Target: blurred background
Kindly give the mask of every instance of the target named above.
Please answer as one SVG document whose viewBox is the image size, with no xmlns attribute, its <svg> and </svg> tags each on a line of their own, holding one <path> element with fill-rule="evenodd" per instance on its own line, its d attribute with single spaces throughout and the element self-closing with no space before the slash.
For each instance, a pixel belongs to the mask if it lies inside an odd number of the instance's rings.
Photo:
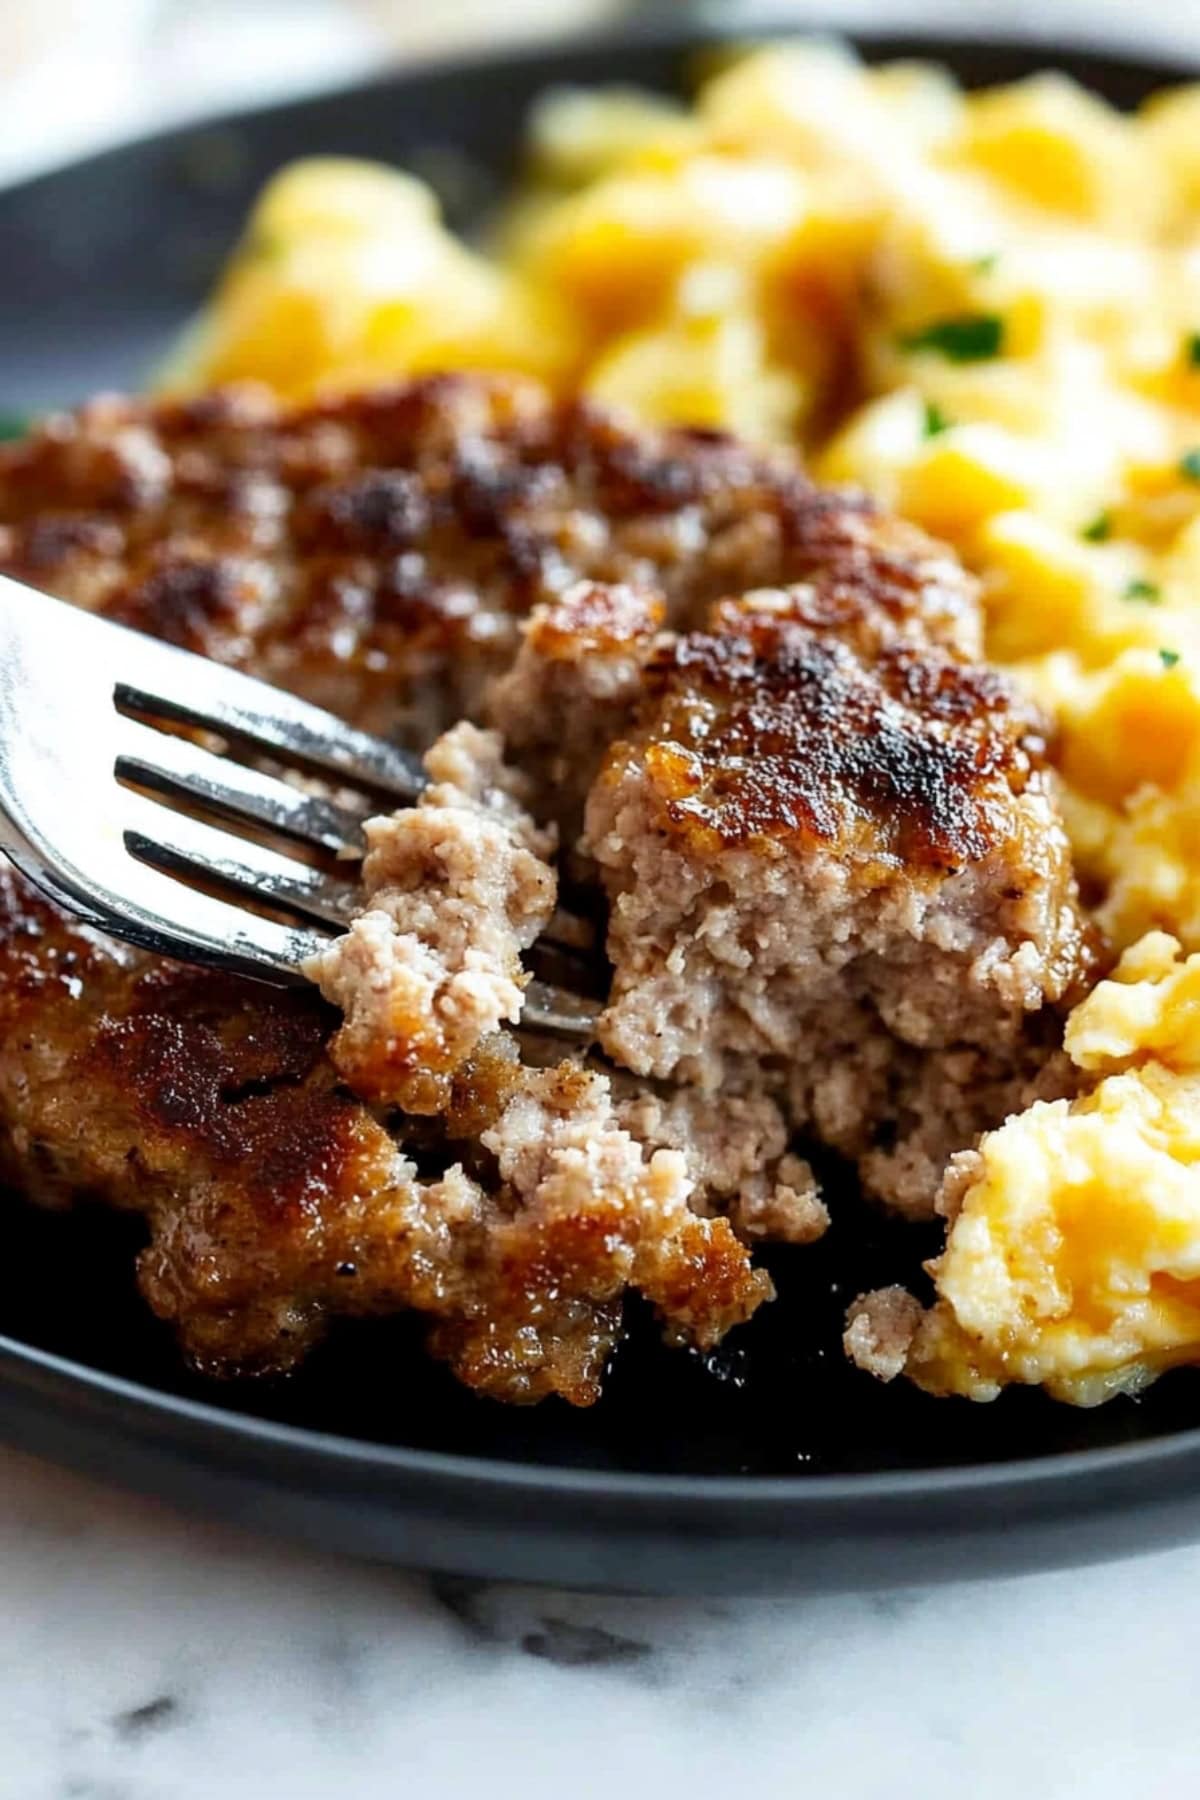
<svg viewBox="0 0 1200 1800">
<path fill-rule="evenodd" d="M 1200 62 L 1200 0 L 1160 0 L 1152 7 L 1130 0 L 818 0 L 541 0 L 288 0 L 0 0 L 0 120 L 0 181 L 13 179 L 107 141 L 180 118 L 344 82 L 390 63 L 476 46 L 481 52 L 508 40 L 616 25 L 641 15 L 689 12 L 739 25 L 774 21 L 900 29 L 941 26 L 966 31 L 1065 37 L 1123 47 L 1175 47 Z"/>
</svg>

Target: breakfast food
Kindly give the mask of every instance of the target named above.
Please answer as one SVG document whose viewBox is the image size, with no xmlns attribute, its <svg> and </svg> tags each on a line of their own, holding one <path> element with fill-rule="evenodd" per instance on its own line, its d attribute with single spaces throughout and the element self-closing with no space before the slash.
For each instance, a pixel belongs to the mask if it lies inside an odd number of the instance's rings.
<svg viewBox="0 0 1200 1800">
<path fill-rule="evenodd" d="M 203 1367 L 286 1367 L 334 1314 L 412 1308 L 434 1317 L 433 1345 L 468 1382 L 507 1398 L 593 1398 L 627 1287 L 645 1294 L 677 1340 L 710 1346 L 772 1292 L 748 1245 L 812 1241 L 828 1221 L 811 1169 L 789 1141 L 797 1123 L 854 1155 L 883 1199 L 926 1209 L 945 1159 L 1004 1118 L 1014 1093 L 1059 1064 L 1060 1006 L 1091 958 L 1033 714 L 977 660 L 978 596 L 947 554 L 859 498 L 816 489 L 792 463 L 705 436 L 645 433 L 512 382 L 458 378 L 288 413 L 247 392 L 154 406 L 109 402 L 60 420 L 0 456 L 1 566 L 115 616 L 322 693 L 328 681 L 350 718 L 378 717 L 387 656 L 395 720 L 415 732 L 447 699 L 413 701 L 416 672 L 442 674 L 457 703 L 509 724 L 509 739 L 460 720 L 426 751 L 431 784 L 414 807 L 368 825 L 361 914 L 311 969 L 342 1022 L 315 1005 L 152 964 L 80 933 L 9 884 L 9 950 L 25 970 L 0 1047 L 4 1109 L 16 1167 L 53 1170 L 57 1193 L 92 1192 L 149 1216 L 142 1286 Z M 617 1073 L 515 1048 L 528 949 L 554 910 L 557 829 L 578 834 L 574 876 L 608 888 L 613 991 L 600 1032 Z M 428 612 L 456 590 L 476 598 L 430 639 Z M 82 939 L 88 972 L 66 986 L 51 975 Z M 820 1015 L 846 1040 L 826 1063 L 811 1035 Z M 858 1063 L 853 1118 L 827 1096 Z M 741 570 L 776 584 L 729 596 Z M 169 1099 L 184 1067 L 194 1071 L 183 1108 Z M 572 775 L 545 759 L 556 736 Z M 64 1084 L 89 1096 L 64 1114 Z M 991 1081 L 962 1083 L 982 1059 Z"/>
<path fill-rule="evenodd" d="M 1075 857 L 1118 949 L 1156 926 L 1197 943 L 1200 648 L 1191 596 L 1200 572 L 1200 292 L 1195 232 L 1197 87 L 1178 88 L 1125 115 L 1053 72 L 979 94 L 966 93 L 940 68 L 907 62 L 869 69 L 838 47 L 795 43 L 732 59 L 705 80 L 693 104 L 606 92 L 549 94 L 532 119 L 527 175 L 491 245 L 443 275 L 453 242 L 409 177 L 359 164 L 299 163 L 272 185 L 171 382 L 187 390 L 253 372 L 290 396 L 342 389 L 426 366 L 413 322 L 457 334 L 437 351 L 468 364 L 522 368 L 655 422 L 731 427 L 756 441 L 801 442 L 824 479 L 862 483 L 889 506 L 949 542 L 984 581 L 988 658 L 1012 667 L 1053 724 Z M 391 281 L 355 277 L 397 240 L 396 209 L 421 212 Z M 547 309 L 534 354 L 499 327 L 536 302 Z M 449 302 L 464 282 L 481 297 L 472 313 Z"/>
<path fill-rule="evenodd" d="M 418 1173 L 430 1150 L 386 1129 L 341 1083 L 324 1047 L 336 1020 L 316 999 L 152 961 L 65 919 L 9 872 L 0 872 L 0 1092 L 5 1176 L 46 1205 L 89 1199 L 145 1214 L 150 1239 L 138 1260 L 139 1287 L 157 1314 L 173 1325 L 193 1366 L 215 1375 L 291 1368 L 334 1318 L 413 1309 L 431 1319 L 430 1347 L 468 1384 L 499 1399 L 523 1402 L 554 1392 L 580 1405 L 594 1400 L 628 1287 L 643 1292 L 679 1341 L 711 1345 L 772 1292 L 723 1217 L 702 1218 L 688 1206 L 692 1185 L 681 1152 L 645 1148 L 616 1122 L 605 1078 L 572 1065 L 521 1072 L 503 1042 L 487 1046 L 459 1072 L 448 1133 L 480 1134 L 480 1155 L 494 1155 L 500 1181 L 445 1152 L 438 1175 Z"/>
<path fill-rule="evenodd" d="M 520 1017 L 524 976 L 520 959 L 553 913 L 557 882 L 546 858 L 553 848 L 554 832 L 540 831 L 519 803 L 520 780 L 502 764 L 500 738 L 463 722 L 439 739 L 424 758 L 431 783 L 413 808 L 367 822 L 362 879 L 363 907 L 346 931 L 311 961 L 310 972 L 329 1002 L 342 1009 L 345 1019 L 329 1046 L 334 1064 L 360 1096 L 420 1115 L 441 1113 L 451 1101 L 454 1078 L 486 1038 Z"/>
<path fill-rule="evenodd" d="M 888 1380 L 903 1371 L 928 1390 L 990 1400 L 1008 1382 L 1040 1383 L 1057 1397 L 1084 1405 L 1141 1389 L 1169 1367 L 1200 1359 L 1200 1009 L 1200 957 L 1181 958 L 1178 944 L 1164 933 L 1149 933 L 1072 1013 L 1065 1047 L 1083 1077 L 1077 1098 L 1033 1105 L 953 1159 L 939 1199 L 949 1224 L 945 1250 L 932 1266 L 938 1299 L 927 1312 L 893 1289 L 858 1301 L 849 1330 L 849 1351 Z"/>
<path fill-rule="evenodd" d="M 665 620 L 685 627 L 725 594 L 803 578 L 837 556 L 839 578 L 854 578 L 880 550 L 880 612 L 898 618 L 919 603 L 968 645 L 978 642 L 978 604 L 951 561 L 855 495 L 825 495 L 798 468 L 795 457 L 692 431 L 648 432 L 585 402 L 554 403 L 532 382 L 455 375 L 402 383 L 296 410 L 247 384 L 175 403 L 104 397 L 4 448 L 0 494 L 0 560 L 6 573 L 190 649 L 253 671 L 367 727 L 424 743 L 480 706 L 486 685 L 511 667 L 529 609 L 561 600 L 580 579 L 615 587 L 648 583 Z M 928 580 L 918 595 L 901 565 L 913 544 L 928 558 Z"/>
<path fill-rule="evenodd" d="M 1200 951 L 1200 657 L 1193 595 L 1200 572 L 1200 311 L 1196 227 L 1200 87 L 1169 90 L 1125 115 L 1055 72 L 973 95 L 928 64 L 865 66 L 839 47 L 798 43 L 753 51 L 711 68 L 692 104 L 625 92 L 554 92 L 533 117 L 525 179 L 489 245 L 455 276 L 490 301 L 452 312 L 463 361 L 534 370 L 563 390 L 622 405 L 647 421 L 734 428 L 756 442 L 800 443 L 819 477 L 861 483 L 889 507 L 948 542 L 983 583 L 985 652 L 1042 711 L 1072 854 L 1102 943 L 1134 955 L 1165 931 L 1188 953 Z M 329 161 L 296 165 L 273 188 L 170 381 L 200 389 L 229 373 L 261 373 L 288 395 L 338 389 L 422 365 L 413 320 L 451 318 L 436 305 L 447 236 L 424 201 L 417 257 L 391 290 L 359 282 L 349 308 L 340 275 L 387 237 L 384 204 L 416 205 L 408 178 Z M 1113 1072 L 1098 1088 L 1076 1056 L 1035 1050 L 1025 1084 L 980 1046 L 955 1051 L 957 1079 L 898 1102 L 909 1121 L 917 1207 L 962 1208 L 937 1280 L 940 1312 L 975 1330 L 989 1377 L 925 1380 L 982 1397 L 1019 1374 L 967 1302 L 985 1266 L 965 1253 L 986 1203 L 1013 1255 L 1040 1256 L 1033 1214 L 1021 1206 L 1023 1147 L 1088 1132 L 1154 1148 L 1155 1132 L 1132 1070 Z M 1084 1331 L 1069 1356 L 1022 1365 L 1064 1397 L 1087 1401 L 1142 1381 L 1162 1360 L 1104 1345 Z M 561 717 L 592 730 L 596 683 L 609 692 L 630 680 L 629 643 L 610 642 L 603 679 L 552 651 L 555 625 L 526 651 L 565 696 Z M 897 1293 L 853 1307 L 847 1341 L 863 1366 L 896 1373 L 918 1302 Z M 848 1149 L 878 1192 L 892 1177 L 866 1166 L 853 1121 L 873 1070 L 843 1036 L 822 1131 Z M 1155 1261 L 1106 1228 L 1091 1235 L 1090 1252 L 1112 1282 L 1149 1280 Z M 945 1144 L 972 1134 L 960 1097 L 983 1092 L 1004 1125 L 943 1180 Z M 1191 1089 L 1174 1080 L 1154 1117 L 1187 1138 Z M 542 307 L 535 360 L 511 326 Z M 255 256 L 263 222 L 270 224 L 274 261 Z M 923 1143 L 920 1113 L 944 1128 Z M 629 637 L 657 628 L 625 618 Z M 586 799 L 576 781 L 572 825 Z"/>
<path fill-rule="evenodd" d="M 1059 1001 L 1086 976 L 1090 961 L 1064 834 L 1048 784 L 1035 723 L 1002 680 L 936 645 L 896 635 L 854 614 L 852 586 L 832 583 L 836 625 L 826 618 L 824 577 L 809 585 L 722 604 L 709 629 L 662 643 L 645 671 L 650 707 L 605 763 L 588 800 L 583 842 L 598 862 L 613 904 L 608 944 L 614 984 L 599 1036 L 610 1056 L 641 1074 L 719 1088 L 726 1077 L 785 1085 L 791 1119 L 858 1161 L 867 1190 L 914 1213 L 928 1209 L 955 1137 L 972 1142 L 1004 1076 L 1012 1076 L 1011 1104 L 1052 1047 L 1053 1030 L 1030 1033 L 1030 1020 Z M 920 566 L 911 549 L 907 569 L 919 591 Z"/>
<path fill-rule="evenodd" d="M 205 1367 L 285 1366 L 334 1313 L 413 1307 L 434 1319 L 432 1344 L 467 1381 L 503 1398 L 594 1398 L 627 1289 L 648 1297 L 672 1340 L 710 1347 L 770 1295 L 757 1247 L 814 1241 L 838 1211 L 804 1154 L 808 1141 L 852 1164 L 865 1193 L 904 1218 L 946 1220 L 928 1306 L 905 1284 L 861 1293 L 847 1313 L 845 1352 L 873 1376 L 982 1400 L 1015 1381 L 1088 1405 L 1200 1357 L 1200 1216 L 1190 1177 L 1200 1101 L 1192 1023 L 1200 948 L 1200 427 L 1199 88 L 1158 97 L 1127 117 L 1055 74 L 970 96 L 939 70 L 798 44 L 727 60 L 689 105 L 627 94 L 551 94 L 534 117 L 527 177 L 484 249 L 458 244 L 411 175 L 336 159 L 297 164 L 270 185 L 211 304 L 163 375 L 161 402 L 103 401 L 0 454 L 0 568 L 260 674 L 427 750 L 434 787 L 416 809 L 370 825 L 362 914 L 311 971 L 342 1016 L 233 989 L 162 1004 L 185 1039 L 209 1031 L 235 1063 L 297 1030 L 304 1070 L 220 1084 L 197 1099 L 207 1172 L 193 1192 L 179 1145 L 125 1110 L 73 1129 L 49 1101 L 45 1067 L 87 1069 L 110 1025 L 140 1042 L 146 995 L 201 990 L 86 938 L 103 1014 L 48 975 L 81 935 L 10 891 L 25 1001 L 0 1039 L 0 1100 L 22 1181 L 102 1194 L 151 1218 L 142 1286 Z M 608 922 L 600 1063 L 519 1032 L 529 951 L 551 915 L 559 875 Z M 228 1122 L 231 1104 L 342 1107 L 355 1175 L 313 1143 L 314 1233 L 269 1199 L 267 1126 Z M 20 1073 L 43 1006 L 50 1063 Z"/>
</svg>

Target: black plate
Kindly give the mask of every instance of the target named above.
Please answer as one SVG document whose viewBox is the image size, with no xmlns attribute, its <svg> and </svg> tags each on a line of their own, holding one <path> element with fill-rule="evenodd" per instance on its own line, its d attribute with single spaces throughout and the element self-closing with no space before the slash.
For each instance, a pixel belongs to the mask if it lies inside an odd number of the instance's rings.
<svg viewBox="0 0 1200 1800">
<path fill-rule="evenodd" d="M 1023 1391 L 984 1408 L 881 1387 L 847 1367 L 837 1346 L 844 1301 L 861 1286 L 914 1275 L 922 1234 L 887 1226 L 845 1191 L 825 1243 L 771 1260 L 782 1295 L 714 1359 L 666 1352 L 638 1317 L 599 1406 L 581 1414 L 555 1402 L 522 1412 L 472 1398 L 423 1357 L 413 1325 L 346 1326 L 288 1383 L 214 1388 L 184 1374 L 170 1340 L 137 1299 L 130 1270 L 138 1232 L 126 1220 L 42 1215 L 14 1201 L 6 1208 L 0 1303 L 0 1430 L 10 1441 L 193 1506 L 377 1557 L 477 1574 L 629 1589 L 697 1590 L 870 1585 L 1087 1559 L 1200 1535 L 1200 1389 L 1190 1372 L 1166 1378 L 1146 1397 L 1084 1414 Z M 123 147 L 0 195 L 0 413 L 73 401 L 98 387 L 136 386 L 204 294 L 264 177 L 299 153 L 336 152 L 446 168 L 448 147 L 470 158 L 456 203 L 467 213 L 487 204 L 512 174 L 530 101 L 553 82 L 631 81 L 668 90 L 684 84 L 691 45 L 666 36 L 515 55 L 500 62 L 426 70 Z M 866 46 L 872 56 L 932 54 L 973 84 L 1017 78 L 1047 61 L 1045 51 L 1012 45 L 884 39 Z M 1187 72 L 1073 52 L 1052 59 L 1122 105 Z"/>
</svg>

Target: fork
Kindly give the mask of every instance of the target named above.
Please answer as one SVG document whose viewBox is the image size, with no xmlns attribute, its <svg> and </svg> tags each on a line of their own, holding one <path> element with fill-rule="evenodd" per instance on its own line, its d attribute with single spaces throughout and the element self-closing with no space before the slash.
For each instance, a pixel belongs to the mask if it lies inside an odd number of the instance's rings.
<svg viewBox="0 0 1200 1800">
<path fill-rule="evenodd" d="M 23 875 L 64 909 L 114 937 L 159 954 L 280 984 L 305 982 L 301 963 L 347 926 L 361 900 L 354 881 L 268 847 L 242 831 L 267 832 L 329 860 L 361 855 L 364 823 L 373 811 L 415 803 L 429 780 L 417 757 L 267 683 L 56 600 L 11 579 L 0 577 L 0 845 Z M 566 988 L 533 979 L 528 986 L 521 1022 L 538 1030 L 587 1042 L 594 1032 L 596 1004 Z M 362 811 L 236 759 L 235 751 L 300 775 L 319 777 L 363 802 Z M 541 941 L 569 950 L 587 946 L 588 924 L 560 911 Z M 215 750 L 178 733 L 179 727 L 220 739 L 227 748 Z M 252 911 L 247 901 L 266 908 L 275 918 Z"/>
</svg>

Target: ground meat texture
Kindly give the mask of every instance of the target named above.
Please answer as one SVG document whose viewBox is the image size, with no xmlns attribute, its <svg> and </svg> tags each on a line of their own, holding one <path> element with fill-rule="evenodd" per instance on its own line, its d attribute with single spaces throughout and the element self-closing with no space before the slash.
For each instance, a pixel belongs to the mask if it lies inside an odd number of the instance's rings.
<svg viewBox="0 0 1200 1800">
<path fill-rule="evenodd" d="M 450 1102 L 453 1078 L 484 1037 L 519 1019 L 526 977 L 519 958 L 540 933 L 554 910 L 556 881 L 546 860 L 554 838 L 537 828 L 517 797 L 525 784 L 502 763 L 499 737 L 462 722 L 435 744 L 425 758 L 431 784 L 415 807 L 367 822 L 362 910 L 345 933 L 309 962 L 308 970 L 325 996 L 346 1015 L 330 1046 L 333 1062 L 360 1096 L 420 1114 L 442 1113 Z"/>
<path fill-rule="evenodd" d="M 451 732 L 430 771 L 446 791 L 378 835 L 370 881 L 385 924 L 340 998 L 391 990 L 397 941 L 423 944 L 435 961 L 413 1017 L 423 1029 L 466 964 L 470 927 L 452 944 L 441 907 L 415 918 L 416 867 L 441 844 L 442 897 L 488 875 L 478 833 L 501 831 L 513 876 L 472 915 L 511 934 L 433 1072 L 438 1119 L 416 1115 L 421 1092 L 354 1073 L 367 1092 L 406 1102 L 384 1125 L 327 1053 L 339 1015 L 320 1000 L 154 963 L 70 924 L 8 875 L 0 883 L 0 1122 L 10 1178 L 55 1205 L 88 1194 L 146 1215 L 141 1288 L 201 1369 L 288 1368 L 334 1316 L 417 1309 L 461 1378 L 500 1398 L 592 1400 L 630 1286 L 654 1303 L 670 1338 L 711 1345 L 769 1294 L 740 1238 L 813 1236 L 825 1218 L 806 1165 L 788 1154 L 792 1120 L 846 1146 L 877 1191 L 923 1191 L 930 1170 L 994 1120 L 971 1112 L 972 1090 L 994 1105 L 1053 1058 L 1054 1030 L 1035 1042 L 1026 1021 L 1065 993 L 1086 962 L 1065 848 L 1034 729 L 1001 683 L 978 667 L 978 596 L 953 559 L 861 497 L 815 489 L 793 462 L 706 432 L 647 432 L 516 380 L 440 377 L 290 411 L 254 389 L 161 404 L 106 399 L 0 449 L 0 572 L 301 692 L 359 725 L 427 744 L 464 716 L 505 727 L 536 801 L 574 830 L 591 780 L 585 836 L 613 903 L 614 990 L 605 1039 L 631 1068 L 695 1077 L 698 1094 L 641 1116 L 592 1069 L 533 1068 L 494 1027 L 510 1008 L 498 970 L 545 912 L 541 876 L 517 879 L 512 814 L 486 800 L 477 737 Z M 863 1076 L 848 1100 L 839 1057 Z"/>
<path fill-rule="evenodd" d="M 596 1392 L 604 1356 L 617 1335 L 619 1299 L 627 1288 L 637 1289 L 657 1309 L 671 1341 L 709 1349 L 774 1293 L 768 1276 L 753 1269 L 725 1219 L 701 1219 L 689 1208 L 692 1186 L 682 1154 L 659 1147 L 648 1153 L 617 1121 L 607 1077 L 567 1062 L 547 1071 L 528 1071 L 482 1142 L 496 1157 L 501 1178 L 519 1204 L 494 1230 L 484 1252 L 516 1318 L 524 1314 L 528 1333 L 540 1334 L 547 1296 L 561 1309 L 590 1308 L 589 1335 L 595 1339 L 597 1309 L 606 1309 L 613 1326 L 602 1354 L 594 1347 L 580 1377 Z M 438 1329 L 439 1344 L 453 1338 L 455 1363 L 461 1370 L 490 1366 L 497 1353 L 494 1305 L 477 1319 Z M 531 1293 L 527 1274 L 536 1268 L 539 1286 Z"/>
<path fill-rule="evenodd" d="M 668 1147 L 683 1154 L 695 1191 L 692 1207 L 709 1215 L 724 1214 L 744 1241 L 808 1243 L 821 1236 L 830 1221 L 814 1173 L 805 1159 L 785 1151 L 791 1133 L 781 1107 L 764 1092 L 723 1092 L 718 1106 L 701 1090 L 686 1087 L 660 1092 L 646 1092 L 627 1080 L 619 1086 L 617 1112 L 621 1121 L 643 1145 Z"/>
<path fill-rule="evenodd" d="M 665 601 L 651 589 L 580 581 L 557 601 L 536 607 L 525 626 L 521 646 L 510 669 L 492 683 L 484 699 L 486 715 L 503 734 L 509 753 L 520 761 L 535 781 L 539 816 L 552 818 L 561 828 L 564 842 L 571 845 L 581 829 L 585 799 L 610 745 L 629 727 L 642 703 L 643 673 L 665 615 Z"/>
<path fill-rule="evenodd" d="M 520 382 L 447 377 L 292 412 L 252 389 L 159 405 L 112 398 L 47 423 L 24 442 L 0 448 L 0 569 L 54 594 L 294 689 L 369 729 L 403 730 L 423 743 L 475 705 L 486 682 L 511 664 L 522 619 L 582 581 L 654 591 L 650 604 L 685 618 L 727 589 L 732 571 L 752 568 L 763 582 L 808 566 L 831 509 L 787 458 L 768 459 L 708 434 L 640 434 L 581 405 L 556 405 Z M 565 1279 L 569 1216 L 555 1213 L 555 1270 L 531 1237 L 502 1265 L 488 1259 L 493 1225 L 511 1224 L 516 1189 L 497 1180 L 478 1145 L 524 1077 L 488 1035 L 452 1074 L 446 1132 L 464 1147 L 471 1170 L 419 1181 L 401 1144 L 347 1090 L 324 1047 L 338 1016 L 320 1003 L 152 963 L 76 928 L 7 877 L 0 886 L 0 1116 L 11 1178 L 48 1202 L 89 1194 L 147 1215 L 152 1238 L 139 1267 L 143 1290 L 198 1366 L 213 1372 L 290 1367 L 331 1316 L 415 1308 L 440 1321 L 438 1344 L 463 1376 L 501 1397 L 590 1399 L 619 1315 L 619 1289 L 593 1265 L 610 1256 L 599 1195 L 572 1246 L 579 1283 Z M 710 1341 L 768 1291 L 723 1218 L 679 1220 L 674 1177 L 660 1193 L 677 1251 L 651 1252 L 651 1184 L 642 1186 L 639 1261 L 671 1334 Z"/>
<path fill-rule="evenodd" d="M 957 1044 L 939 1048 L 905 1046 L 879 1029 L 878 1014 L 866 1003 L 848 1018 L 849 1031 L 794 1067 L 789 1092 L 791 1116 L 805 1118 L 821 1141 L 857 1163 L 865 1188 L 895 1212 L 917 1219 L 930 1218 L 947 1162 L 992 1122 L 998 1122 L 1038 1100 L 1068 1097 L 1078 1089 L 1078 1075 L 1060 1046 L 1061 1016 L 1055 1007 L 1028 1017 L 1018 1038 L 993 1048 Z"/>
<path fill-rule="evenodd" d="M 782 1158 L 773 1172 L 764 1172 L 755 1180 L 746 1184 L 737 1196 L 728 1216 L 739 1237 L 751 1245 L 768 1242 L 807 1245 L 818 1240 L 830 1225 L 830 1214 L 820 1192 L 816 1177 L 808 1161 L 794 1153 Z"/>
<path fill-rule="evenodd" d="M 635 1285 L 654 1303 L 672 1340 L 711 1344 L 771 1293 L 725 1222 L 688 1213 L 689 1182 L 679 1157 L 643 1150 L 611 1120 L 603 1080 L 577 1071 L 525 1072 L 503 1055 L 485 1054 L 462 1071 L 454 1099 L 455 1128 L 488 1128 L 505 1177 L 485 1185 L 454 1164 L 439 1179 L 420 1179 L 406 1150 L 346 1088 L 324 1049 L 334 1020 L 320 998 L 155 962 L 66 921 L 7 870 L 0 869 L 0 1110 L 3 1175 L 48 1205 L 88 1196 L 146 1215 L 149 1240 L 139 1259 L 139 1286 L 156 1313 L 174 1325 L 190 1362 L 205 1374 L 260 1373 L 291 1368 L 336 1315 L 366 1316 L 413 1308 L 432 1320 L 431 1345 L 467 1383 L 500 1400 L 529 1401 L 554 1392 L 579 1405 L 592 1401 L 618 1331 L 624 1290 Z"/>
<path fill-rule="evenodd" d="M 869 1188 L 914 1213 L 930 1209 L 945 1158 L 998 1117 L 991 1108 L 1030 1072 L 1030 1018 L 1075 990 L 1093 960 L 1037 724 L 1000 676 L 881 614 L 868 584 L 857 615 L 843 593 L 841 618 L 818 629 L 810 587 L 719 606 L 707 632 L 680 635 L 661 645 L 646 666 L 647 709 L 637 729 L 614 748 L 589 798 L 584 841 L 610 889 L 613 992 L 600 1034 L 607 1052 L 639 1073 L 717 1088 L 752 1065 L 789 1099 L 792 1118 L 856 1157 Z M 915 1141 L 928 1130 L 924 1089 L 944 1115 L 947 1088 L 954 1089 L 953 1132 L 930 1153 Z M 967 1050 L 974 1073 L 964 1084 L 952 1060 Z M 982 1056 L 989 1080 L 972 1090 Z"/>
<path fill-rule="evenodd" d="M 856 1366 L 886 1382 L 893 1380 L 903 1372 L 908 1352 L 924 1313 L 919 1301 L 900 1286 L 893 1286 L 859 1296 L 848 1309 L 843 1345 L 848 1357 Z"/>
<path fill-rule="evenodd" d="M 444 375 L 294 410 L 250 386 L 171 403 L 108 398 L 48 421 L 23 442 L 0 447 L 0 572 L 291 688 L 372 730 L 402 730 L 421 745 L 465 714 L 477 717 L 483 684 L 511 664 L 522 620 L 537 604 L 553 604 L 579 580 L 648 587 L 661 597 L 672 623 L 689 623 L 721 595 L 826 570 L 831 590 L 854 583 L 864 561 L 876 568 L 880 605 L 900 618 L 918 608 L 951 637 L 978 628 L 961 574 L 943 558 L 944 582 L 928 580 L 907 528 L 883 522 L 868 501 L 816 490 L 785 453 L 757 453 L 718 433 L 642 432 L 583 403 L 551 403 L 536 385 L 513 379 Z"/>
</svg>

